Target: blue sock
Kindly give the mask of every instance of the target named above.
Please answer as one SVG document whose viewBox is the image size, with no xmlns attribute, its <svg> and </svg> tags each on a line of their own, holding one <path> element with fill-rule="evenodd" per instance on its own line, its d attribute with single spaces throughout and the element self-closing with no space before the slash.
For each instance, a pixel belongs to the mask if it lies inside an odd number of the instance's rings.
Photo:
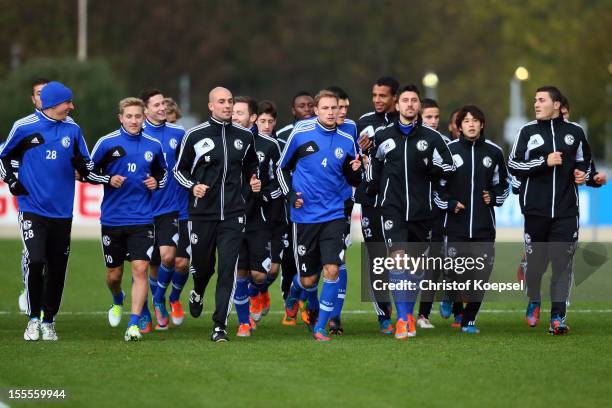
<svg viewBox="0 0 612 408">
<path fill-rule="evenodd" d="M 407 313 L 414 314 L 414 306 L 415 306 L 419 291 L 419 282 L 424 279 L 425 273 L 423 270 L 420 274 L 412 273 L 408 273 L 408 279 L 414 283 L 415 290 L 410 290 L 407 294 Z"/>
<path fill-rule="evenodd" d="M 398 319 L 399 320 L 400 318 L 405 321 L 409 320 L 408 319 L 408 307 L 407 302 L 401 302 L 395 301 L 396 308 Z"/>
<path fill-rule="evenodd" d="M 161 264 L 158 270 L 158 275 L 157 282 L 158 286 L 154 294 L 154 303 L 164 303 L 166 290 L 172 279 L 174 271 L 174 266 L 166 267 L 165 265 Z"/>
<path fill-rule="evenodd" d="M 411 302 L 406 302 L 407 304 L 407 312 L 408 314 L 412 314 L 414 313 L 414 309 L 415 303 L 414 301 L 409 301 Z"/>
<path fill-rule="evenodd" d="M 297 274 L 292 278 L 292 283 L 290 287 L 289 294 L 287 298 L 287 307 L 291 308 L 294 302 L 300 299 L 301 295 L 305 292 L 302 287 Z"/>
<path fill-rule="evenodd" d="M 151 319 L 151 315 L 148 306 L 148 295 L 143 305 L 142 311 L 141 312 L 141 316 L 146 317 L 147 317 L 150 319 Z"/>
<path fill-rule="evenodd" d="M 249 297 L 255 297 L 260 294 L 259 288 L 255 285 L 254 281 L 250 280 L 248 287 L 248 293 Z"/>
<path fill-rule="evenodd" d="M 409 298 L 407 289 L 399 289 L 395 290 L 392 290 L 392 293 L 396 307 L 397 314 L 397 318 L 400 319 L 407 320 L 408 313 L 409 309 Z M 409 281 L 409 273 L 404 270 L 391 270 L 389 273 L 389 283 L 399 284 L 403 282 Z"/>
<path fill-rule="evenodd" d="M 346 293 L 347 281 L 347 275 L 346 264 L 342 264 L 339 269 L 338 282 L 338 296 L 334 304 L 334 309 L 330 317 L 330 318 L 334 318 L 339 319 L 341 314 L 345 298 Z"/>
<path fill-rule="evenodd" d="M 237 278 L 236 283 L 236 287 L 234 295 L 234 303 L 236 307 L 236 311 L 238 318 L 239 324 L 249 324 L 249 298 L 248 287 L 249 285 L 248 278 Z"/>
<path fill-rule="evenodd" d="M 182 273 L 175 271 L 172 276 L 172 287 L 169 299 L 171 303 L 179 300 L 181 292 L 189 277 L 189 272 Z"/>
<path fill-rule="evenodd" d="M 319 314 L 318 319 L 315 326 L 315 331 L 319 329 L 325 329 L 330 316 L 334 309 L 334 305 L 337 300 L 338 296 L 338 279 L 333 281 L 325 279 L 323 281 L 319 306 Z"/>
<path fill-rule="evenodd" d="M 307 295 L 305 290 L 302 290 L 298 295 L 298 299 L 303 302 L 305 302 L 307 299 Z M 299 281 L 299 278 L 298 279 Z"/>
<path fill-rule="evenodd" d="M 152 277 L 153 276 L 149 276 L 149 283 L 152 297 L 153 296 L 154 296 L 156 292 L 158 285 L 157 279 Z"/>
<path fill-rule="evenodd" d="M 130 317 L 130 319 L 128 323 L 128 327 L 134 325 L 138 325 L 138 320 L 140 316 L 136 314 L 131 314 Z"/>
<path fill-rule="evenodd" d="M 115 294 L 111 292 L 113 299 L 113 304 L 116 305 L 123 305 L 125 294 L 122 290 L 119 294 Z"/>
<path fill-rule="evenodd" d="M 315 311 L 319 309 L 318 291 L 318 283 L 313 286 L 313 287 L 304 289 L 306 290 L 303 291 L 306 292 L 306 297 L 308 302 L 308 306 L 307 309 L 313 311 Z M 337 295 L 337 288 L 336 290 L 336 297 Z"/>
</svg>

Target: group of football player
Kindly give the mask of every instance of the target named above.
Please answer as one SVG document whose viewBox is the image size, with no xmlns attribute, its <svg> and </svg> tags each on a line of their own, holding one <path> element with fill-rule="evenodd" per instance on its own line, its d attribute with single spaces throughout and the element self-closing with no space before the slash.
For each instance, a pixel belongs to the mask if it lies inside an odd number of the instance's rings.
<svg viewBox="0 0 612 408">
<path fill-rule="evenodd" d="M 525 318 L 531 328 L 539 324 L 541 303 L 540 284 L 549 261 L 552 265 L 550 334 L 567 334 L 566 312 L 573 271 L 572 261 L 578 236 L 578 185 L 602 186 L 607 176 L 596 171 L 586 136 L 580 126 L 568 120 L 569 102 L 555 86 L 539 87 L 534 99 L 535 120 L 521 127 L 506 164 L 504 152 L 485 132 L 485 113 L 473 104 L 451 112 L 447 137 L 439 132 L 440 110 L 435 100 L 422 98 L 416 85 L 401 86 L 393 77 L 381 77 L 372 86 L 373 111 L 361 115 L 357 123 L 348 118 L 349 96 L 340 86 L 330 86 L 313 95 L 301 90 L 292 99 L 293 122 L 279 129 L 275 102 L 234 95 L 220 86 L 209 91 L 210 119 L 187 131 L 175 123 L 180 116 L 179 106 L 157 89 L 145 89 L 138 98 L 124 98 L 118 105 L 119 128 L 98 140 L 90 155 L 80 128 L 69 115 L 74 108 L 72 90 L 57 81 L 36 80 L 31 93 L 36 112 L 16 122 L 0 150 L 0 175 L 18 200 L 20 229 L 24 245 L 22 268 L 25 288 L 19 302 L 30 318 L 24 334 L 24 340 L 58 340 L 55 323 L 63 292 L 69 251 L 75 179 L 105 186 L 101 210 L 101 239 L 112 303 L 108 313 L 109 324 L 115 328 L 123 318 L 125 295 L 121 287 L 125 260 L 132 264 L 131 311 L 124 340 L 137 340 L 154 329 L 148 302 L 150 289 L 157 331 L 182 324 L 185 314 L 179 297 L 191 273 L 194 285 L 189 295 L 189 314 L 199 318 L 209 279 L 217 272 L 211 341 L 229 341 L 226 328 L 233 304 L 237 312 L 239 337 L 249 337 L 270 308 L 269 288 L 280 274 L 285 312 L 281 323 L 292 327 L 300 317 L 318 342 L 344 333 L 341 317 L 347 286 L 346 250 L 350 244 L 350 229 L 354 203 L 360 204 L 361 227 L 368 259 L 408 255 L 479 256 L 487 260 L 485 268 L 468 275 L 437 269 L 412 269 L 396 264 L 385 277 L 399 289 L 402 282 L 478 279 L 488 281 L 493 268 L 496 232 L 494 207 L 503 205 L 512 188 L 518 195 L 525 221 L 525 253 L 522 263 L 529 301 Z M 371 293 L 381 332 L 402 340 L 416 335 L 416 328 L 435 328 L 429 320 L 436 292 L 423 291 L 415 314 L 418 290 L 402 288 L 381 296 Z M 475 323 L 485 292 L 443 293 L 439 311 L 464 333 L 480 333 Z M 554 257 L 535 243 L 563 243 L 563 249 Z M 394 303 L 396 312 L 395 325 L 391 317 Z"/>
</svg>

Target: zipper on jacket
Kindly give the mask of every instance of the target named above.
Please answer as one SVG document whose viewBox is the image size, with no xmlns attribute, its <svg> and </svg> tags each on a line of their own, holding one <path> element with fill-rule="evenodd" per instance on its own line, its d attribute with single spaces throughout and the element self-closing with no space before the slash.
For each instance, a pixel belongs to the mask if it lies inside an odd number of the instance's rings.
<svg viewBox="0 0 612 408">
<path fill-rule="evenodd" d="M 382 198 L 380 198 L 380 192 L 378 192 L 374 198 L 374 203 L 373 207 L 377 207 L 382 206 L 385 199 L 385 194 L 383 194 Z M 371 168 L 369 167 L 371 164 L 370 160 L 370 156 L 368 156 L 368 170 L 371 171 Z M 383 168 L 385 164 L 386 166 L 386 157 L 383 163 Z M 388 177 L 386 185 L 388 186 Z M 362 176 L 362 183 L 363 181 L 364 180 Z M 382 199 L 381 200 L 379 204 L 379 199 Z M 385 190 L 386 192 L 386 188 L 385 186 Z"/>
<path fill-rule="evenodd" d="M 221 190 L 220 213 L 220 219 L 224 221 L 224 196 L 225 184 L 227 168 L 227 161 L 228 157 L 226 141 L 225 132 L 225 127 L 226 126 L 222 125 L 222 132 L 221 134 L 223 142 L 224 156 L 224 163 L 222 181 Z"/>
<path fill-rule="evenodd" d="M 579 205 L 579 198 L 576 184 L 574 184 L 574 191 L 576 199 L 576 206 L 578 209 Z"/>
<path fill-rule="evenodd" d="M 387 190 L 389 185 L 389 178 L 387 178 L 387 179 L 383 193 L 382 202 L 381 200 L 380 206 L 382 206 L 384 204 L 386 197 Z M 378 195 L 377 196 L 378 198 Z"/>
<path fill-rule="evenodd" d="M 552 198 L 551 213 L 551 217 L 553 218 L 555 217 L 554 206 L 555 208 L 555 203 L 556 181 L 556 166 L 554 166 L 553 169 L 553 183 Z M 553 123 L 555 121 L 551 119 L 551 130 L 552 134 L 553 152 L 557 151 L 556 150 L 555 135 Z"/>
<path fill-rule="evenodd" d="M 405 177 L 406 199 L 406 221 L 410 220 L 409 219 L 409 195 L 408 174 L 407 169 L 408 165 L 407 154 L 407 150 L 408 138 L 406 137 L 403 139 L 405 140 L 404 153 L 404 169 Z"/>
<path fill-rule="evenodd" d="M 194 202 L 193 207 L 196 208 L 197 208 L 197 203 L 198 205 L 199 198 L 194 196 Z M 195 161 L 192 166 L 191 173 L 193 175 L 195 171 Z M 195 184 L 195 185 L 200 184 L 200 181 L 198 179 Z"/>
<path fill-rule="evenodd" d="M 470 214 L 469 233 L 469 237 L 472 238 L 473 232 L 473 217 L 474 199 L 473 201 L 474 193 L 474 146 L 475 142 L 472 142 L 471 153 L 471 185 L 470 208 Z"/>
<path fill-rule="evenodd" d="M 197 208 L 197 203 L 198 205 L 199 198 L 194 196 L 194 202 L 193 207 L 196 208 Z M 195 182 L 195 185 L 200 184 L 200 181 L 199 180 Z M 192 175 L 194 171 L 193 168 L 192 166 L 192 168 Z"/>
</svg>

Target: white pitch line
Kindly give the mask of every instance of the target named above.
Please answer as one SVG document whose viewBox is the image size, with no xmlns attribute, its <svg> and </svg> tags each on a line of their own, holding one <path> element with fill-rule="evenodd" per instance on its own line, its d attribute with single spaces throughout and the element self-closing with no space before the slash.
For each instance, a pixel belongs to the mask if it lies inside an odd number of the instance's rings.
<svg viewBox="0 0 612 408">
<path fill-rule="evenodd" d="M 57 315 L 64 316 L 88 316 L 107 315 L 108 311 L 75 312 L 69 311 L 67 312 L 61 312 Z M 479 311 L 479 313 L 504 314 L 524 313 L 524 310 L 492 309 L 484 309 Z M 612 313 L 612 309 L 568 309 L 568 313 Z M 374 315 L 376 313 L 372 310 L 346 310 L 341 312 L 344 314 L 353 314 L 355 315 L 370 314 Z M 5 311 L 0 311 L 0 315 L 21 315 L 21 313 L 13 311 Z M 269 314 L 279 315 L 283 315 L 284 311 L 270 311 Z M 131 312 L 124 312 L 123 315 L 129 315 Z M 206 311 L 204 313 L 211 313 L 211 311 Z"/>
</svg>

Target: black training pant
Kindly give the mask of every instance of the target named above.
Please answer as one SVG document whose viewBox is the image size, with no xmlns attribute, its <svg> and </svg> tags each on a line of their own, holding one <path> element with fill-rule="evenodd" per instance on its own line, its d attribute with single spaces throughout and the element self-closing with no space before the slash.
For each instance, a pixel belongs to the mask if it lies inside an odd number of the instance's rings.
<svg viewBox="0 0 612 408">
<path fill-rule="evenodd" d="M 231 309 L 232 299 L 234 294 L 240 245 L 243 239 L 245 226 L 243 217 L 236 217 L 220 221 L 206 221 L 193 218 L 189 219 L 189 234 L 191 242 L 192 256 L 191 270 L 194 282 L 194 290 L 198 295 L 203 296 L 210 279 L 214 273 L 214 263 L 215 251 L 218 250 L 218 274 L 215 295 L 215 310 L 212 317 L 215 327 L 225 328 Z"/>
<path fill-rule="evenodd" d="M 19 218 L 22 240 L 24 244 L 23 265 L 24 280 L 26 288 L 27 304 L 27 312 L 31 318 L 40 318 L 41 308 L 44 312 L 44 322 L 53 322 L 60 306 L 65 282 L 70 246 L 70 239 L 72 218 L 64 219 L 50 218 L 27 212 L 20 212 Z M 46 266 L 46 274 L 42 273 Z"/>
<path fill-rule="evenodd" d="M 434 207 L 432 211 L 433 216 L 432 221 L 431 251 L 430 256 L 436 257 L 444 255 L 444 249 L 443 245 L 444 237 L 444 212 L 436 207 Z M 419 315 L 423 315 L 424 317 L 428 318 L 431 312 L 436 292 L 435 290 L 422 290 L 419 305 Z M 443 270 L 439 268 L 435 267 L 427 270 L 424 279 L 434 282 L 437 282 L 442 274 Z"/>
<path fill-rule="evenodd" d="M 285 247 L 283 253 L 281 265 L 281 288 L 283 299 L 287 298 L 294 277 L 297 273 L 296 261 L 295 259 L 293 245 L 293 234 L 291 225 L 286 225 L 286 230 L 287 232 L 283 240 Z"/>
<path fill-rule="evenodd" d="M 573 268 L 573 258 L 578 238 L 579 223 L 578 216 L 554 218 L 539 216 L 525 215 L 524 234 L 527 267 L 526 274 L 527 292 L 530 302 L 541 302 L 541 284 L 542 278 L 550 262 L 552 266 L 552 275 L 550 285 L 550 294 L 552 303 L 551 316 L 558 315 L 562 317 L 566 315 L 566 303 L 569 297 Z"/>
<path fill-rule="evenodd" d="M 483 269 L 474 268 L 472 271 L 466 271 L 460 274 L 455 271 L 453 275 L 453 279 L 458 282 L 472 281 L 471 289 L 458 295 L 466 301 L 461 324 L 464 327 L 475 322 L 485 294 L 483 290 L 475 290 L 473 282 L 477 280 L 484 282 L 488 282 L 494 265 L 495 251 L 494 237 L 478 238 L 471 238 L 456 236 L 448 236 L 446 246 L 447 256 L 458 257 L 482 258 Z"/>
<path fill-rule="evenodd" d="M 374 258 L 386 257 L 386 247 L 383 245 L 385 241 L 383 235 L 381 220 L 381 214 L 380 209 L 361 204 L 361 226 L 368 257 L 371 263 Z M 389 320 L 391 315 L 392 308 L 390 302 L 378 301 L 372 293 L 372 302 L 379 320 Z M 373 267 L 371 264 L 368 269 L 370 274 L 370 282 L 381 278 L 373 273 Z M 370 243 L 379 244 L 371 246 Z M 388 278 L 384 277 L 385 281 L 388 281 Z"/>
</svg>

